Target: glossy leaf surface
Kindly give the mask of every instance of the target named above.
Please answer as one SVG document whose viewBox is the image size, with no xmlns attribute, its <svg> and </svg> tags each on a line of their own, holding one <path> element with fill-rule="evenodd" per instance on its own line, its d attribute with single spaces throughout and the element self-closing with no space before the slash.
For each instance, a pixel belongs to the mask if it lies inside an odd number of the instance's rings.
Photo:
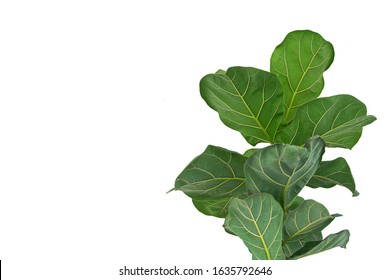
<svg viewBox="0 0 390 280">
<path fill-rule="evenodd" d="M 334 52 L 332 44 L 325 40 L 320 34 L 307 30 L 300 30 L 289 33 L 282 42 L 274 51 L 271 58 L 271 72 L 277 75 L 282 85 L 284 92 L 284 98 L 285 118 L 287 122 L 291 121 L 295 116 L 297 109 L 305 103 L 318 97 L 323 89 L 324 85 L 323 73 L 327 70 L 333 61 L 334 56 Z"/>
<path fill-rule="evenodd" d="M 279 126 L 283 119 L 283 104 L 282 106 L 283 92 L 281 86 L 277 78 L 274 74 L 254 68 L 248 67 L 231 67 L 225 72 L 219 71 L 215 74 L 206 75 L 200 82 L 200 92 L 202 97 L 210 107 L 218 112 L 223 123 L 229 127 L 240 132 L 251 145 L 255 145 L 260 142 L 274 142 Z"/>
<path fill-rule="evenodd" d="M 228 214 L 225 220 L 226 227 L 234 234 L 241 238 L 252 254 L 254 259 L 267 260 L 276 260 L 285 258 L 282 248 L 282 232 L 283 210 L 278 202 L 269 194 L 265 193 L 251 195 L 245 199 L 234 198 L 231 202 L 229 206 Z"/>
<path fill-rule="evenodd" d="M 299 145 L 303 145 L 307 139 L 315 135 L 319 135 L 325 142 L 327 147 L 338 147 L 351 149 L 359 140 L 362 132 L 362 127 L 371 123 L 377 119 L 373 116 L 367 116 L 366 106 L 362 102 L 350 95 L 336 95 L 331 97 L 319 98 L 308 103 L 300 107 L 295 118 L 278 136 L 278 142 Z"/>
</svg>

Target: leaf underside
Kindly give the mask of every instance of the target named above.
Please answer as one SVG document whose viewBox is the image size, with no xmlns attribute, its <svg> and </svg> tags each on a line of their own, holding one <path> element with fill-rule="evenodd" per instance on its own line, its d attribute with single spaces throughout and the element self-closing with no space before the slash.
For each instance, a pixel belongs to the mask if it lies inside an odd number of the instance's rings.
<svg viewBox="0 0 390 280">
<path fill-rule="evenodd" d="M 305 257 L 311 255 L 326 251 L 327 250 L 338 247 L 345 248 L 349 240 L 350 234 L 348 230 L 344 230 L 334 234 L 331 234 L 321 241 L 308 242 L 303 246 L 304 247 L 295 253 L 295 255 L 294 253 L 290 259 L 297 259 Z"/>
<path fill-rule="evenodd" d="M 345 159 L 341 157 L 331 161 L 325 161 L 321 162 L 319 168 L 307 184 L 307 186 L 314 188 L 330 188 L 336 185 L 344 186 L 345 187 L 352 192 L 354 197 L 360 194 L 356 191 L 354 179 L 349 166 Z"/>
<path fill-rule="evenodd" d="M 323 239 L 321 231 L 308 236 L 307 237 L 300 240 L 295 241 L 291 241 L 289 242 L 284 244 L 283 248 L 286 258 L 290 258 L 293 254 L 302 249 L 305 245 L 305 244 L 309 242 L 320 241 Z"/>
</svg>

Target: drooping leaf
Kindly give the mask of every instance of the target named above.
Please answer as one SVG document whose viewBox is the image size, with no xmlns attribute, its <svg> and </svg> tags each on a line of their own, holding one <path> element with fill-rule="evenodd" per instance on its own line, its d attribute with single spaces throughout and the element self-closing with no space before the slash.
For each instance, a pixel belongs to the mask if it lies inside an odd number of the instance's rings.
<svg viewBox="0 0 390 280">
<path fill-rule="evenodd" d="M 289 242 L 284 244 L 283 248 L 286 258 L 290 258 L 292 255 L 298 251 L 303 248 L 306 243 L 316 241 L 320 241 L 324 238 L 322 238 L 322 234 L 321 232 L 317 232 L 317 233 L 312 234 L 302 239 L 303 240 L 291 241 Z"/>
<path fill-rule="evenodd" d="M 270 260 L 285 259 L 282 248 L 282 230 L 283 210 L 280 205 L 270 194 L 265 193 L 261 193 L 250 196 L 245 199 L 234 198 L 229 205 L 228 214 L 225 220 L 228 229 L 234 234 L 241 238 L 252 254 L 255 259 L 264 260 Z"/>
<path fill-rule="evenodd" d="M 300 107 L 296 116 L 288 126 L 284 128 L 278 136 L 277 141 L 283 143 L 287 143 L 297 145 L 303 145 L 308 138 L 318 134 L 325 142 L 327 147 L 338 147 L 351 149 L 358 141 L 362 132 L 362 127 L 371 123 L 377 119 L 372 115 L 367 116 L 366 105 L 351 95 L 336 95 L 331 97 L 319 98 L 308 103 Z"/>
<path fill-rule="evenodd" d="M 292 145 L 278 144 L 272 145 L 257 151 L 249 157 L 244 167 L 247 187 L 249 194 L 264 192 L 272 194 L 275 198 L 284 208 L 288 208 L 289 205 L 307 183 L 318 168 L 320 162 L 324 151 L 324 141 L 318 137 L 313 137 L 308 140 L 305 147 L 301 147 Z"/>
<path fill-rule="evenodd" d="M 295 209 L 289 212 L 286 217 L 284 224 L 283 239 L 285 244 L 296 241 L 302 240 L 319 232 L 320 232 L 335 219 L 334 218 L 341 215 L 336 214 L 334 215 L 330 215 L 327 209 L 321 204 L 313 200 L 306 200 Z"/>
<path fill-rule="evenodd" d="M 229 127 L 240 132 L 243 136 L 251 145 L 255 145 L 260 142 L 266 142 L 273 143 L 280 124 L 283 119 L 283 107 L 282 102 L 283 96 L 283 92 L 277 77 L 273 74 L 255 68 L 247 67 L 230 67 L 224 75 L 223 71 L 219 71 L 215 74 L 206 75 L 200 82 L 200 92 L 202 97 L 210 107 L 218 112 L 223 123 Z"/>
<path fill-rule="evenodd" d="M 350 234 L 348 230 L 344 230 L 334 234 L 331 234 L 321 241 L 309 242 L 306 243 L 303 248 L 296 252 L 291 258 L 292 259 L 297 259 L 322 252 L 336 247 L 346 248 L 346 246 L 349 240 Z"/>
<path fill-rule="evenodd" d="M 226 149 L 209 145 L 203 153 L 194 159 L 178 176 L 175 183 L 175 190 L 180 190 L 190 197 L 196 200 L 216 200 L 238 196 L 238 197 L 246 192 L 245 183 L 244 171 L 243 169 L 246 158 L 240 154 Z"/>
<path fill-rule="evenodd" d="M 307 30 L 300 30 L 289 33 L 282 42 L 274 51 L 271 58 L 271 72 L 277 75 L 282 85 L 284 92 L 284 96 L 285 118 L 287 122 L 291 121 L 295 116 L 298 107 L 313 99 L 317 98 L 320 94 L 324 86 L 323 74 L 329 67 L 333 61 L 334 56 L 334 52 L 332 44 L 325 40 L 320 34 Z"/>
<path fill-rule="evenodd" d="M 321 162 L 319 168 L 307 184 L 307 186 L 314 188 L 330 188 L 336 185 L 340 185 L 345 187 L 351 191 L 354 197 L 360 194 L 355 190 L 355 183 L 349 166 L 346 160 L 341 157 L 331 161 L 325 161 Z"/>
</svg>

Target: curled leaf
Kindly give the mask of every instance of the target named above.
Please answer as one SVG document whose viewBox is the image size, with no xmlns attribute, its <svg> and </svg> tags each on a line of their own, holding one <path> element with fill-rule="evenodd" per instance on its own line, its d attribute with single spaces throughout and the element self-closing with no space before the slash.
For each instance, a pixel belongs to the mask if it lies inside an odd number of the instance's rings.
<svg viewBox="0 0 390 280">
<path fill-rule="evenodd" d="M 247 182 L 247 187 L 249 194 L 266 192 L 272 194 L 275 198 L 284 208 L 288 207 L 317 170 L 324 151 L 324 141 L 318 137 L 313 137 L 308 140 L 305 147 L 301 147 L 292 145 L 277 144 L 258 150 L 249 157 L 245 165 L 245 174 Z"/>
</svg>

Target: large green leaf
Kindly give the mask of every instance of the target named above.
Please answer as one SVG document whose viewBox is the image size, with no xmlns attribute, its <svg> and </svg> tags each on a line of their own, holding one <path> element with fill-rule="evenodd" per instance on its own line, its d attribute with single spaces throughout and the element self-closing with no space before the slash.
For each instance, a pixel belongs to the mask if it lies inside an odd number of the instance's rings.
<svg viewBox="0 0 390 280">
<path fill-rule="evenodd" d="M 291 211 L 287 215 L 284 224 L 283 239 L 285 244 L 296 241 L 302 240 L 313 235 L 314 234 L 319 232 L 323 229 L 333 221 L 335 217 L 339 216 L 338 214 L 330 215 L 327 209 L 321 204 L 313 200 L 306 200 L 297 207 L 297 208 Z"/>
<path fill-rule="evenodd" d="M 324 151 L 324 141 L 318 137 L 313 137 L 308 140 L 305 147 L 301 147 L 292 145 L 278 144 L 272 145 L 257 151 L 249 157 L 245 165 L 245 175 L 247 182 L 247 187 L 249 194 L 264 192 L 272 194 L 275 198 L 284 208 L 288 208 L 289 205 L 307 183 L 318 168 L 320 162 Z"/>
<path fill-rule="evenodd" d="M 175 190 L 180 190 L 190 197 L 196 200 L 217 200 L 231 197 L 240 196 L 246 192 L 244 172 L 244 164 L 247 158 L 240 154 L 226 149 L 209 145 L 203 153 L 194 159 L 178 176 L 175 183 Z"/>
<path fill-rule="evenodd" d="M 302 249 L 305 245 L 305 244 L 309 242 L 320 241 L 324 238 L 322 238 L 322 234 L 321 232 L 317 232 L 317 233 L 312 234 L 300 240 L 295 241 L 291 241 L 287 243 L 284 244 L 283 249 L 286 258 L 290 258 L 293 254 Z"/>
<path fill-rule="evenodd" d="M 305 143 L 306 139 L 315 135 L 319 135 L 325 142 L 327 147 L 339 147 L 351 149 L 358 141 L 362 132 L 362 127 L 371 123 L 377 119 L 373 116 L 367 116 L 366 105 L 351 95 L 336 95 L 331 97 L 319 98 L 308 103 L 300 107 L 295 118 L 278 136 L 278 142 L 284 143 L 288 143 L 296 145 L 301 145 Z"/>
<path fill-rule="evenodd" d="M 280 45 L 277 46 L 272 55 L 271 60 L 271 72 L 277 75 L 282 85 L 284 92 L 284 96 L 285 118 L 287 122 L 291 121 L 295 116 L 298 107 L 313 99 L 317 98 L 320 94 L 324 86 L 323 72 L 329 68 L 334 59 L 334 52 L 332 44 L 328 42 L 319 34 L 308 30 L 292 31 L 287 35 Z"/>
<path fill-rule="evenodd" d="M 346 160 L 341 157 L 331 161 L 325 161 L 321 162 L 319 168 L 307 184 L 307 186 L 314 188 L 330 188 L 336 185 L 340 185 L 345 187 L 351 191 L 354 197 L 360 194 L 355 190 L 355 183 L 349 166 Z"/>
<path fill-rule="evenodd" d="M 303 247 L 303 248 L 296 252 L 291 258 L 292 259 L 298 259 L 304 257 L 322 252 L 336 247 L 346 248 L 346 246 L 349 240 L 350 234 L 348 230 L 344 230 L 334 234 L 331 234 L 321 241 L 307 242 Z"/>
<path fill-rule="evenodd" d="M 254 259 L 269 260 L 285 259 L 282 247 L 282 232 L 283 210 L 280 205 L 270 194 L 265 193 L 261 193 L 250 196 L 245 199 L 234 198 L 229 205 L 228 214 L 225 220 L 226 227 L 234 234 L 241 238 L 252 254 Z"/>
<path fill-rule="evenodd" d="M 210 107 L 218 112 L 221 120 L 227 126 L 240 132 L 251 145 L 255 145 L 260 142 L 274 142 L 277 131 L 283 119 L 283 107 L 282 103 L 283 95 L 283 91 L 277 78 L 274 74 L 250 67 L 230 67 L 224 75 L 223 71 L 219 71 L 215 74 L 206 75 L 200 82 L 200 92 L 202 97 Z"/>
</svg>

